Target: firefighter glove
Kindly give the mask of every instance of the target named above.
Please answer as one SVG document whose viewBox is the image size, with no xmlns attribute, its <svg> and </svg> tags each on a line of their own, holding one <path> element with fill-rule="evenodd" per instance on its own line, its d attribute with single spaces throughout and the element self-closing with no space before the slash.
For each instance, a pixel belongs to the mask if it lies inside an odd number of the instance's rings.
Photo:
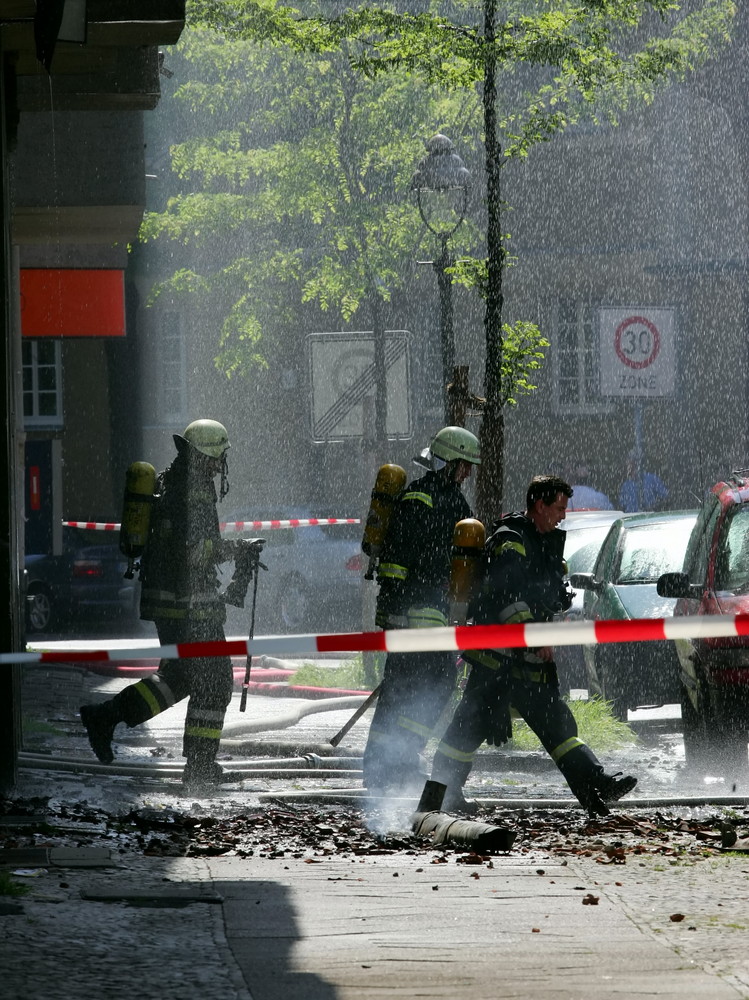
<svg viewBox="0 0 749 1000">
<path fill-rule="evenodd" d="M 249 585 L 254 575 L 258 570 L 267 568 L 260 560 L 260 555 L 266 539 L 241 539 L 236 542 L 234 558 L 235 562 L 235 571 L 232 579 L 223 596 L 224 602 L 237 607 L 243 607 Z"/>
</svg>

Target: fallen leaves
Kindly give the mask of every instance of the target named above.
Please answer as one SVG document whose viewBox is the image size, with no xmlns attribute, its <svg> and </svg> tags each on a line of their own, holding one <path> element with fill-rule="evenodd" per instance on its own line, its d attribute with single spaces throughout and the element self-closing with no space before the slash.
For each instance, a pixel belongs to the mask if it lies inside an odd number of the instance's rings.
<svg viewBox="0 0 749 1000">
<path fill-rule="evenodd" d="M 453 847 L 437 852 L 434 845 L 406 830 L 381 835 L 376 829 L 387 829 L 387 818 L 376 813 L 367 815 L 355 807 L 327 805 L 288 807 L 268 805 L 233 815 L 199 815 L 170 808 L 139 808 L 122 815 L 109 814 L 86 803 L 51 803 L 49 799 L 19 800 L 0 799 L 0 816 L 28 817 L 28 823 L 0 826 L 0 846 L 104 846 L 156 856 L 236 856 L 242 858 L 300 859 L 309 864 L 320 864 L 326 856 L 349 856 L 361 863 L 381 855 L 410 854 L 431 865 L 457 864 L 485 868 L 495 867 L 491 859 L 480 852 Z M 667 863 L 692 863 L 720 854 L 721 850 L 743 848 L 749 826 L 749 807 L 732 807 L 730 824 L 718 808 L 697 818 L 656 811 L 635 816 L 618 812 L 593 822 L 576 809 L 524 809 L 487 811 L 487 821 L 494 819 L 519 833 L 512 852 L 516 856 L 525 854 L 558 865 L 567 865 L 567 857 L 592 857 L 601 865 L 623 865 L 651 857 L 663 857 Z M 532 866 L 539 876 L 549 869 Z"/>
<path fill-rule="evenodd" d="M 604 857 L 595 858 L 597 862 L 603 864 L 626 864 L 626 852 L 624 848 L 618 846 L 616 847 L 606 847 L 604 850 Z"/>
</svg>

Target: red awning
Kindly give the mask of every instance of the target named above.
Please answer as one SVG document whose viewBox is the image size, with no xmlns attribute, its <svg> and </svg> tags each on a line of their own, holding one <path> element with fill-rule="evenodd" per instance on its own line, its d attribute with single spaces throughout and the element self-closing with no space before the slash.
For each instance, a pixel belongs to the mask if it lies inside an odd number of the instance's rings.
<svg viewBox="0 0 749 1000">
<path fill-rule="evenodd" d="M 124 271 L 111 269 L 35 269 L 21 269 L 20 278 L 22 335 L 26 337 L 120 337 L 125 335 Z"/>
</svg>

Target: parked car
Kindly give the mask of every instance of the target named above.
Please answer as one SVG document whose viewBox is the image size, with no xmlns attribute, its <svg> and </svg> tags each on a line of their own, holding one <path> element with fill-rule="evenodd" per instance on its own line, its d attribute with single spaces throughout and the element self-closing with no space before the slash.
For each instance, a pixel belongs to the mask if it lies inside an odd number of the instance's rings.
<svg viewBox="0 0 749 1000">
<path fill-rule="evenodd" d="M 569 573 L 592 572 L 600 548 L 613 521 L 623 516 L 623 511 L 602 510 L 570 511 L 560 526 L 566 533 L 565 549 L 564 553 Z M 587 688 L 587 675 L 582 646 L 557 646 L 554 651 L 561 692 L 568 695 L 572 688 Z M 583 619 L 583 590 L 574 591 L 570 608 L 556 617 L 557 621 L 578 621 Z"/>
<path fill-rule="evenodd" d="M 675 644 L 680 666 L 680 695 L 685 753 L 688 765 L 700 766 L 721 764 L 727 773 L 746 769 L 749 719 L 749 638 L 682 639 Z M 749 470 L 745 470 L 714 486 L 704 502 L 689 540 L 682 572 L 666 572 L 657 582 L 658 593 L 675 601 L 674 616 L 749 614 Z"/>
<path fill-rule="evenodd" d="M 25 557 L 25 608 L 27 633 L 44 633 L 64 630 L 71 624 L 90 625 L 117 617 L 135 619 L 138 613 L 138 579 L 124 579 L 128 560 L 120 553 L 117 535 L 110 532 L 63 527 L 62 552 L 58 555 L 28 553 Z"/>
<path fill-rule="evenodd" d="M 246 531 L 244 537 L 263 537 L 266 541 L 261 558 L 268 571 L 259 571 L 255 623 L 256 633 L 271 632 L 291 633 L 360 630 L 362 620 L 362 575 L 363 559 L 361 548 L 363 526 L 359 524 L 333 524 Z M 271 509 L 243 509 L 221 518 L 227 522 L 302 519 L 318 516 L 306 507 L 279 507 Z M 227 635 L 247 635 L 250 621 L 252 594 L 250 589 L 243 610 L 227 606 Z M 231 578 L 232 564 L 225 564 L 225 584 Z"/>
<path fill-rule="evenodd" d="M 657 581 L 663 573 L 681 568 L 690 534 L 697 517 L 697 511 L 627 514 L 613 522 L 600 550 L 592 573 L 573 573 L 570 578 L 573 589 L 584 589 L 583 615 L 586 620 L 604 620 L 666 617 L 673 612 L 675 601 L 657 594 Z M 615 644 L 596 644 L 583 646 L 590 695 L 599 696 L 611 702 L 614 715 L 626 720 L 630 709 L 679 701 L 679 666 L 673 642 L 644 641 Z"/>
</svg>

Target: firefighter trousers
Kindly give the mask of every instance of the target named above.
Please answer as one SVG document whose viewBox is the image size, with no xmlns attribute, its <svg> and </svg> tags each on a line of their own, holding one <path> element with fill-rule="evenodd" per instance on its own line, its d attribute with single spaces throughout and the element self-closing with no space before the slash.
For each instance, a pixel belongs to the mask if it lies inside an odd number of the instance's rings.
<svg viewBox="0 0 749 1000">
<path fill-rule="evenodd" d="M 363 777 L 365 786 L 370 789 L 420 789 L 425 777 L 419 767 L 419 757 L 451 697 L 456 685 L 456 655 L 451 653 L 430 653 L 389 654 L 386 661 L 381 687 L 363 758 Z"/>
<path fill-rule="evenodd" d="M 473 665 L 461 700 L 435 754 L 431 776 L 432 780 L 445 784 L 453 794 L 462 788 L 470 773 L 477 750 L 484 741 L 500 743 L 509 738 L 509 732 L 504 732 L 497 740 L 497 718 L 508 717 L 510 707 L 514 708 L 534 732 L 563 775 L 573 793 L 583 805 L 587 804 L 591 791 L 597 789 L 605 775 L 604 769 L 593 752 L 578 736 L 577 724 L 569 707 L 561 698 L 553 664 L 547 664 L 544 671 L 549 680 L 530 680 L 519 665 L 495 669 Z"/>
<path fill-rule="evenodd" d="M 111 722 L 125 722 L 130 728 L 142 724 L 189 696 L 183 739 L 183 753 L 189 765 L 198 769 L 211 767 L 218 750 L 226 709 L 231 700 L 233 685 L 233 674 L 230 657 L 226 656 L 183 659 L 161 659 L 157 672 L 127 687 L 106 704 Z M 225 640 L 223 625 L 215 621 L 193 621 L 160 619 L 155 622 L 161 645 L 188 642 Z"/>
</svg>

